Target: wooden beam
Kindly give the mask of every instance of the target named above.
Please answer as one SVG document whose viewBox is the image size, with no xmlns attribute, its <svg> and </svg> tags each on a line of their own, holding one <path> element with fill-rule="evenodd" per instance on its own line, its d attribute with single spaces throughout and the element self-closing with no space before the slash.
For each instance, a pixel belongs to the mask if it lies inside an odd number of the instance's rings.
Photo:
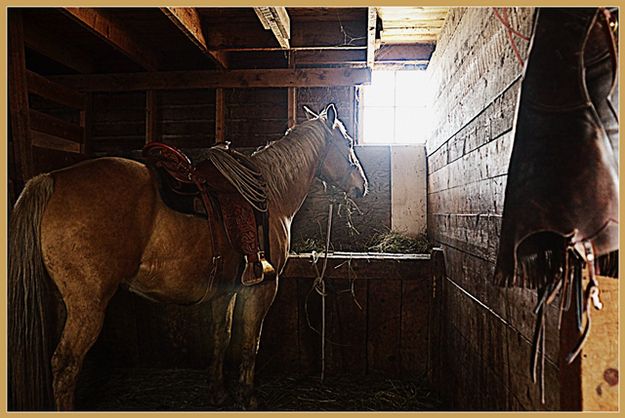
<svg viewBox="0 0 625 418">
<path fill-rule="evenodd" d="M 366 50 L 362 49 L 353 49 L 345 50 L 336 49 L 332 50 L 292 50 L 295 66 L 313 64 L 319 65 L 330 64 L 358 64 L 365 65 L 367 57 Z"/>
<path fill-rule="evenodd" d="M 81 144 L 50 134 L 34 130 L 31 131 L 32 139 L 32 145 L 40 148 L 49 149 L 73 153 L 81 153 L 82 149 Z"/>
<path fill-rule="evenodd" d="M 335 21 L 324 21 L 320 22 L 293 25 L 291 29 L 290 49 L 367 49 L 367 23 L 360 21 L 345 21 L 340 23 Z M 204 33 L 209 49 L 224 51 L 247 51 L 282 50 L 272 33 L 263 30 L 252 25 L 245 27 L 229 23 L 206 26 Z"/>
<path fill-rule="evenodd" d="M 29 106 L 25 62 L 23 27 L 23 18 L 20 10 L 11 10 L 8 17 L 8 95 L 11 131 L 17 172 L 17 180 L 25 182 L 34 175 L 34 167 L 32 155 L 32 138 L 30 129 Z"/>
<path fill-rule="evenodd" d="M 85 95 L 71 89 L 66 86 L 49 80 L 45 77 L 31 71 L 27 70 L 26 71 L 28 90 L 31 93 L 37 95 L 54 102 L 74 109 L 84 109 L 85 105 Z"/>
<path fill-rule="evenodd" d="M 215 143 L 219 144 L 225 142 L 225 98 L 224 92 L 222 88 L 216 88 L 215 93 Z"/>
<path fill-rule="evenodd" d="M 96 69 L 91 57 L 87 51 L 75 46 L 68 42 L 53 31 L 45 31 L 38 25 L 27 20 L 24 24 L 24 38 L 26 46 L 32 50 L 57 62 L 79 73 L 93 73 Z"/>
<path fill-rule="evenodd" d="M 130 91 L 159 90 L 170 90 L 204 88 L 252 88 L 275 87 L 322 87 L 351 86 L 369 84 L 371 79 L 371 70 L 367 68 L 329 68 L 292 69 L 271 69 L 216 71 L 183 71 L 82 75 L 58 76 L 49 77 L 53 80 L 83 91 Z"/>
<path fill-rule="evenodd" d="M 154 71 L 158 69 L 160 60 L 157 55 L 152 49 L 140 43 L 122 24 L 112 17 L 105 13 L 97 9 L 91 8 L 64 8 L 66 13 L 103 40 L 121 52 L 133 61 L 140 65 L 147 70 Z"/>
<path fill-rule="evenodd" d="M 375 7 L 368 7 L 367 32 L 367 54 L 366 63 L 367 67 L 372 68 L 374 64 L 375 50 L 375 41 L 376 27 L 377 13 Z"/>
<path fill-rule="evenodd" d="M 339 279 L 348 277 L 350 268 L 352 274 L 357 274 L 358 280 L 375 279 L 393 277 L 401 277 L 405 280 L 422 280 L 426 277 L 431 277 L 431 258 L 429 254 L 420 254 L 412 256 L 392 257 L 393 263 L 389 263 L 389 257 L 370 253 L 365 254 L 347 253 L 346 255 L 328 254 L 328 267 L 326 271 L 328 279 Z M 310 254 L 298 254 L 289 256 L 282 275 L 285 279 L 298 278 L 315 278 L 315 271 L 310 262 Z M 348 267 L 348 260 L 352 261 Z"/>
<path fill-rule="evenodd" d="M 254 7 L 253 9 L 261 22 L 265 30 L 271 30 L 280 45 L 284 49 L 289 49 L 290 29 L 290 19 L 285 7 Z"/>
<path fill-rule="evenodd" d="M 420 43 L 418 44 L 383 44 L 375 53 L 375 62 L 399 62 L 428 61 L 433 53 L 435 45 L 432 43 Z"/>
<path fill-rule="evenodd" d="M 44 132 L 54 136 L 70 140 L 79 144 L 83 142 L 84 136 L 84 129 L 79 125 L 73 124 L 60 119 L 32 109 L 29 111 L 30 127 L 33 131 Z"/>
<path fill-rule="evenodd" d="M 160 9 L 202 52 L 211 58 L 214 63 L 221 69 L 227 69 L 226 55 L 219 51 L 209 49 L 203 33 L 200 16 L 198 12 L 195 8 L 171 7 L 164 7 Z"/>
</svg>

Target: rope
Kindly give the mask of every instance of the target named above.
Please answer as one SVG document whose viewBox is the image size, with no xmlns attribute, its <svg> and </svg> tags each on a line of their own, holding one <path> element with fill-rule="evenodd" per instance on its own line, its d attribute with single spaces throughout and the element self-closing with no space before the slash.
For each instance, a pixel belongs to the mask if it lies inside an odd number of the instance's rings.
<svg viewBox="0 0 625 418">
<path fill-rule="evenodd" d="M 524 65 L 524 61 L 517 46 L 513 37 L 514 35 L 526 41 L 530 41 L 529 37 L 521 33 L 512 27 L 508 17 L 508 12 L 506 8 L 502 8 L 502 13 L 500 14 L 497 8 L 493 7 L 492 9 L 496 18 L 499 20 L 506 29 L 506 32 L 509 42 L 511 45 L 515 56 L 522 68 Z"/>
<path fill-rule="evenodd" d="M 238 162 L 227 150 L 218 147 L 214 147 L 209 150 L 208 157 L 215 166 L 224 176 L 256 210 L 263 212 L 267 212 L 266 199 L 265 184 L 260 173 Z"/>
<path fill-rule="evenodd" d="M 331 230 L 333 210 L 333 202 L 330 202 L 329 207 L 326 235 L 326 241 L 324 259 L 321 275 L 318 276 L 318 280 L 320 284 L 320 291 L 322 306 L 321 305 L 322 312 L 321 319 L 322 323 L 321 336 L 321 374 L 320 379 L 322 384 L 324 382 L 325 374 L 325 345 L 326 323 L 326 312 L 325 305 L 326 299 L 325 282 L 324 278 L 327 265 L 328 254 L 329 250 Z"/>
</svg>

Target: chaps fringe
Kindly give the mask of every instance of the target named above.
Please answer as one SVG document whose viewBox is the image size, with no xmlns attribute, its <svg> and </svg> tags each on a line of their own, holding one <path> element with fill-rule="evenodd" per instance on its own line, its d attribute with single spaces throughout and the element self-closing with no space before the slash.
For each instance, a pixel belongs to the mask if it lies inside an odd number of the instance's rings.
<svg viewBox="0 0 625 418">
<path fill-rule="evenodd" d="M 46 332 L 46 313 L 47 275 L 41 254 L 40 227 L 43 213 L 54 187 L 53 178 L 46 173 L 33 178 L 27 183 L 10 216 L 9 234 L 8 323 L 8 410 L 49 410 L 54 408 L 51 380 L 49 341 Z"/>
</svg>

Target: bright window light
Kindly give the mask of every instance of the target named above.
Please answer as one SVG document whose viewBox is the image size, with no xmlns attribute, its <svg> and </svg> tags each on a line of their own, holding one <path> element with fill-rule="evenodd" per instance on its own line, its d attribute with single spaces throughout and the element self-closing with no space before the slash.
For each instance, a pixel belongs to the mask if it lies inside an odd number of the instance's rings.
<svg viewBox="0 0 625 418">
<path fill-rule="evenodd" d="M 363 143 L 370 144 L 405 144 L 424 143 L 430 133 L 431 121 L 430 108 L 428 104 L 431 99 L 427 73 L 422 70 L 409 71 L 404 69 L 396 71 L 373 71 L 371 84 L 363 87 Z"/>
</svg>

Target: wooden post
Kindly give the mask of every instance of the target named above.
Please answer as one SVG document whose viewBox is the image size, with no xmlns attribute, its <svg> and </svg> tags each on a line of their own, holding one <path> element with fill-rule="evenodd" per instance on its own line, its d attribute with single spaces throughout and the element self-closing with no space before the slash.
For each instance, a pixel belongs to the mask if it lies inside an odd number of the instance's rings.
<svg viewBox="0 0 625 418">
<path fill-rule="evenodd" d="M 157 92 L 153 90 L 147 90 L 146 93 L 146 143 L 157 141 L 159 136 L 158 133 L 158 117 L 157 96 Z"/>
<path fill-rule="evenodd" d="M 222 88 L 216 88 L 215 92 L 215 143 L 218 144 L 225 142 L 225 99 L 224 92 Z"/>
<path fill-rule="evenodd" d="M 291 128 L 297 123 L 297 87 L 288 87 L 288 127 Z M 290 51 L 288 57 L 288 62 L 289 68 L 295 68 L 295 62 L 293 54 L 293 51 Z"/>
<path fill-rule="evenodd" d="M 8 69 L 10 122 L 16 166 L 17 179 L 25 182 L 34 175 L 34 167 L 32 155 L 32 141 L 30 129 L 28 93 L 27 88 L 22 13 L 18 10 L 11 10 L 8 19 L 8 44 L 9 56 Z"/>
</svg>

